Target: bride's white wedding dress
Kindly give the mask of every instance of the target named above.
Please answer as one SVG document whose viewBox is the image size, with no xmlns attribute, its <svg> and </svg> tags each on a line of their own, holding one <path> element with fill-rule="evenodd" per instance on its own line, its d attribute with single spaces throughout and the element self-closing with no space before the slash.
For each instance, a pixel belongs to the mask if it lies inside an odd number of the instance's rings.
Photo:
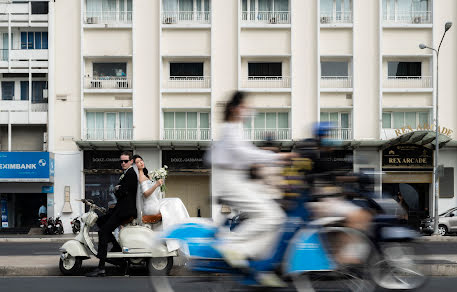
<svg viewBox="0 0 457 292">
<path fill-rule="evenodd" d="M 155 215 L 161 212 L 162 218 L 162 229 L 167 230 L 171 226 L 185 222 L 189 219 L 189 215 L 186 208 L 183 203 L 179 198 L 162 198 L 162 194 L 160 191 L 160 187 L 158 187 L 150 196 L 146 197 L 142 196 L 143 198 L 143 215 Z M 141 183 L 141 189 L 142 193 L 150 189 L 154 186 L 154 182 L 150 180 L 147 180 Z M 167 240 L 167 247 L 170 252 L 179 248 L 179 242 L 172 240 Z"/>
</svg>

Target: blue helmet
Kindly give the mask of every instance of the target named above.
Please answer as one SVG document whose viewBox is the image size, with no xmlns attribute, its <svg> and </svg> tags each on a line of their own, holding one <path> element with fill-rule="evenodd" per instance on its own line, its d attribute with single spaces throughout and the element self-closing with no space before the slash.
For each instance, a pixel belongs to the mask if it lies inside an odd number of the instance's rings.
<svg viewBox="0 0 457 292">
<path fill-rule="evenodd" d="M 331 122 L 326 121 L 324 122 L 319 122 L 314 125 L 313 131 L 313 135 L 317 138 L 318 138 L 329 135 L 331 130 L 335 128 L 334 124 Z"/>
</svg>

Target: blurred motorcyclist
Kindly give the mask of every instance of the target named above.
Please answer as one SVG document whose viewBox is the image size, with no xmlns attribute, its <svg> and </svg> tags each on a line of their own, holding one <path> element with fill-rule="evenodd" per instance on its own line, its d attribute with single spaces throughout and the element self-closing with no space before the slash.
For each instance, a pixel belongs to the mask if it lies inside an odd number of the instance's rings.
<svg viewBox="0 0 457 292">
<path fill-rule="evenodd" d="M 278 230 L 285 218 L 285 214 L 277 203 L 269 196 L 264 194 L 258 186 L 253 187 L 253 183 L 249 178 L 249 167 L 254 164 L 272 164 L 297 155 L 293 153 L 276 153 L 255 147 L 251 142 L 243 140 L 243 119 L 250 117 L 251 113 L 245 101 L 245 94 L 241 92 L 235 92 L 226 106 L 224 116 L 224 122 L 221 129 L 221 138 L 215 142 L 211 151 L 211 160 L 213 168 L 213 183 L 215 190 L 215 196 L 225 205 L 247 214 L 248 218 L 241 223 L 233 232 L 219 235 L 222 239 L 221 244 L 215 247 L 224 257 L 229 264 L 235 267 L 247 267 L 247 258 L 259 258 L 267 253 L 277 238 Z"/>
</svg>

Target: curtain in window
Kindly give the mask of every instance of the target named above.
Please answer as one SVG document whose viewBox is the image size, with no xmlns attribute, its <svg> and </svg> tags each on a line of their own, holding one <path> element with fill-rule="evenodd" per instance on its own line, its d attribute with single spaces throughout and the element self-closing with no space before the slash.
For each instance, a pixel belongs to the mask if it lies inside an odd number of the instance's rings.
<svg viewBox="0 0 457 292">
<path fill-rule="evenodd" d="M 383 113 L 382 116 L 382 128 L 384 128 L 388 129 L 392 128 L 391 121 L 391 114 L 389 113 Z"/>
<path fill-rule="evenodd" d="M 193 0 L 179 0 L 179 11 L 182 12 L 192 12 L 193 10 Z"/>
<path fill-rule="evenodd" d="M 98 15 L 96 14 L 102 11 L 102 1 L 98 0 L 87 0 L 86 4 L 86 8 L 87 16 L 90 17 Z"/>
<path fill-rule="evenodd" d="M 289 0 L 274 0 L 274 8 L 275 12 L 285 12 L 289 11 Z"/>
<path fill-rule="evenodd" d="M 102 5 L 102 11 L 105 12 L 116 12 L 117 8 L 117 0 L 103 0 Z"/>
<path fill-rule="evenodd" d="M 265 113 L 258 113 L 254 118 L 254 128 L 257 129 L 265 129 Z"/>
<path fill-rule="evenodd" d="M 167 129 L 173 129 L 174 127 L 174 113 L 172 112 L 165 112 L 164 115 L 164 128 Z"/>
<path fill-rule="evenodd" d="M 333 9 L 333 0 L 320 0 L 320 11 L 325 14 L 332 13 Z"/>
<path fill-rule="evenodd" d="M 414 129 L 415 128 L 417 127 L 416 118 L 416 112 L 406 112 L 405 115 L 405 126 L 409 126 Z"/>
<path fill-rule="evenodd" d="M 21 90 L 21 100 L 28 100 L 28 89 L 29 91 L 28 81 L 22 81 L 20 82 Z"/>
<path fill-rule="evenodd" d="M 163 10 L 166 12 L 178 12 L 178 0 L 163 0 Z"/>
<path fill-rule="evenodd" d="M 273 7 L 272 6 L 272 0 L 258 0 L 258 11 L 261 12 L 271 12 Z"/>
<path fill-rule="evenodd" d="M 132 112 L 120 112 L 119 115 L 119 139 L 131 139 L 132 137 L 133 121 Z"/>
<path fill-rule="evenodd" d="M 320 121 L 328 121 L 329 119 L 329 114 L 326 112 L 321 112 L 320 115 Z"/>
<path fill-rule="evenodd" d="M 97 112 L 96 115 L 96 123 L 95 130 L 94 135 L 95 133 L 95 139 L 101 140 L 104 136 L 105 123 L 104 118 L 104 113 L 102 112 Z"/>
<path fill-rule="evenodd" d="M 278 113 L 278 128 L 281 129 L 288 129 L 289 127 L 289 122 L 288 113 Z"/>
<path fill-rule="evenodd" d="M 424 125 L 428 125 L 429 123 L 429 113 L 427 112 L 419 112 L 419 125 L 423 127 Z"/>
<path fill-rule="evenodd" d="M 393 123 L 393 128 L 400 128 L 404 126 L 404 112 L 394 112 L 393 115 L 393 119 L 394 125 Z"/>
<path fill-rule="evenodd" d="M 96 113 L 94 112 L 87 112 L 86 115 L 86 119 L 87 135 L 86 139 L 95 139 L 96 135 Z"/>
<path fill-rule="evenodd" d="M 337 112 L 333 112 L 329 114 L 329 121 L 333 123 L 335 127 L 338 127 L 339 126 L 338 121 L 339 119 L 338 114 Z"/>
<path fill-rule="evenodd" d="M 175 128 L 180 129 L 185 129 L 186 127 L 186 113 L 184 112 L 176 112 L 175 115 Z"/>
<path fill-rule="evenodd" d="M 4 81 L 1 83 L 2 89 L 2 100 L 13 100 L 14 96 L 14 81 Z"/>
<path fill-rule="evenodd" d="M 106 113 L 106 128 L 105 126 L 106 134 L 106 139 L 111 139 L 109 140 L 117 139 L 116 130 L 116 113 Z"/>
<path fill-rule="evenodd" d="M 341 116 L 340 127 L 343 128 L 347 129 L 350 128 L 349 123 L 349 114 L 347 113 L 341 113 Z"/>
<path fill-rule="evenodd" d="M 269 129 L 276 129 L 276 113 L 266 113 L 266 128 Z"/>
<path fill-rule="evenodd" d="M 203 129 L 209 129 L 209 113 L 200 113 L 200 128 Z"/>
<path fill-rule="evenodd" d="M 413 5 L 411 0 L 397 0 L 398 4 L 398 11 L 401 12 L 411 12 L 412 6 Z M 393 2 L 393 0 L 390 1 Z"/>
</svg>

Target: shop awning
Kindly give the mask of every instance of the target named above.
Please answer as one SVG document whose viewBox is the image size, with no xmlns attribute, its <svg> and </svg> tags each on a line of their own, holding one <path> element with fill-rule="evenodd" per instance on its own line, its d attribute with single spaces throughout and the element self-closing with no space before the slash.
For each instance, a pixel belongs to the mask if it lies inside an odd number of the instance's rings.
<svg viewBox="0 0 457 292">
<path fill-rule="evenodd" d="M 397 137 L 388 140 L 380 147 L 382 150 L 395 145 L 400 144 L 414 144 L 421 145 L 428 148 L 435 149 L 437 143 L 436 140 L 436 131 L 428 131 L 415 131 L 409 132 Z M 453 139 L 448 136 L 440 133 L 438 137 L 438 144 L 439 148 L 441 148 Z"/>
</svg>

